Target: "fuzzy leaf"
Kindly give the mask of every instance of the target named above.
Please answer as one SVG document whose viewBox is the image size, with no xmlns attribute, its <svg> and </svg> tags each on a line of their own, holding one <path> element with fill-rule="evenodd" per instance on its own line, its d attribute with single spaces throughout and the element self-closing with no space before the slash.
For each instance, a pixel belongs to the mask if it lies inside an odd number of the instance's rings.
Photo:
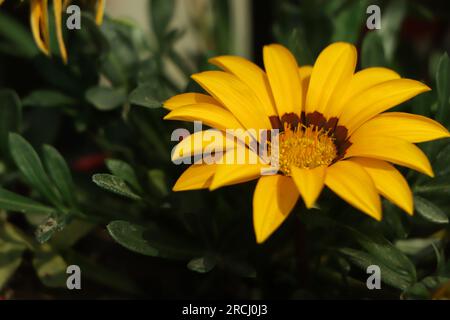
<svg viewBox="0 0 450 320">
<path fill-rule="evenodd" d="M 17 166 L 30 185 L 35 188 L 53 204 L 61 204 L 61 198 L 58 192 L 54 189 L 51 181 L 45 171 L 41 161 L 38 155 L 33 148 L 24 138 L 17 134 L 11 133 L 9 137 L 10 150 L 13 158 Z"/>
<path fill-rule="evenodd" d="M 202 253 L 192 240 L 183 236 L 178 233 L 155 224 L 151 224 L 143 226 L 124 221 L 113 221 L 107 227 L 110 234 L 118 243 L 130 250 L 145 255 L 177 259 L 191 258 Z"/>
<path fill-rule="evenodd" d="M 114 193 L 130 198 L 134 200 L 141 200 L 141 197 L 133 192 L 123 179 L 113 175 L 107 174 L 95 174 L 92 179 L 94 183 L 103 188 Z"/>
<path fill-rule="evenodd" d="M 439 224 L 445 224 L 449 222 L 448 216 L 446 215 L 444 211 L 434 204 L 426 199 L 416 195 L 414 199 L 415 208 L 418 214 L 423 218 L 431 222 Z"/>
</svg>

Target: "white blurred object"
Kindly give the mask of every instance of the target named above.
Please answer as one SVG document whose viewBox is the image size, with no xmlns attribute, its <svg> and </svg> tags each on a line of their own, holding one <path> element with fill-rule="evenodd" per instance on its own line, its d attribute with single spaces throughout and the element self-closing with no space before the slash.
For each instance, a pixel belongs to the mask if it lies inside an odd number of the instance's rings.
<svg viewBox="0 0 450 320">
<path fill-rule="evenodd" d="M 211 10 L 211 1 L 225 1 L 223 0 L 176 0 L 174 14 L 170 27 L 184 31 L 183 37 L 175 44 L 175 49 L 188 63 L 191 55 L 207 51 L 207 46 L 204 36 L 206 35 L 198 30 L 211 28 L 212 24 L 214 23 Z M 233 45 L 233 53 L 239 55 L 249 58 L 251 57 L 251 4 L 250 0 L 230 0 L 230 9 L 232 17 L 231 22 L 232 24 L 231 29 Z M 106 0 L 106 12 L 109 16 L 120 18 L 133 19 L 145 32 L 150 32 L 149 13 L 149 0 Z M 167 71 L 170 75 L 181 87 L 185 85 L 186 81 L 180 74 L 176 67 L 169 63 L 167 65 Z"/>
<path fill-rule="evenodd" d="M 202 39 L 198 39 L 198 35 L 194 32 L 195 28 L 194 23 L 212 24 L 211 5 L 211 1 L 225 1 L 223 0 L 177 0 L 171 26 L 185 31 L 184 37 L 178 42 L 177 47 L 180 51 L 186 50 L 190 52 L 207 50 Z M 250 58 L 251 54 L 251 40 L 252 36 L 251 23 L 251 0 L 230 0 L 231 22 L 232 24 L 231 29 L 233 37 L 233 50 L 235 54 Z M 127 1 L 121 0 L 106 0 L 106 6 L 107 14 L 114 17 L 132 19 L 145 30 L 149 32 L 149 13 L 148 6 L 149 0 L 131 0 Z"/>
</svg>

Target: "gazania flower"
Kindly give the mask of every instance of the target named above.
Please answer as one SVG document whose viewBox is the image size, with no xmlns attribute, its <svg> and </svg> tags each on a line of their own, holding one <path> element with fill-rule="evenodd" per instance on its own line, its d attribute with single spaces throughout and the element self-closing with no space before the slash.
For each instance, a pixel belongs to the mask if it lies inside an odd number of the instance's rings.
<svg viewBox="0 0 450 320">
<path fill-rule="evenodd" d="M 30 0 L 30 20 L 32 33 L 36 44 L 40 50 L 40 51 L 49 56 L 50 54 L 50 41 L 48 15 L 48 4 L 49 0 Z M 54 14 L 56 33 L 61 57 L 66 64 L 67 62 L 67 51 L 64 42 L 62 29 L 63 25 L 62 18 L 63 12 L 72 1 L 73 0 L 53 0 L 53 16 Z M 105 0 L 93 0 L 96 4 L 96 21 L 99 25 L 103 22 L 103 17 L 105 4 Z M 4 1 L 5 0 L 0 0 L 0 6 Z"/>
<path fill-rule="evenodd" d="M 223 56 L 214 58 L 209 61 L 224 70 L 198 73 L 191 77 L 209 94 L 190 93 L 178 95 L 166 101 L 164 106 L 171 111 L 164 119 L 193 121 L 198 120 L 207 125 L 222 131 L 229 128 L 258 129 L 279 129 L 278 170 L 275 175 L 261 175 L 265 163 L 223 164 L 195 163 L 184 172 L 174 186 L 174 191 L 208 188 L 212 190 L 225 186 L 258 179 L 253 198 L 253 220 L 257 243 L 263 242 L 275 231 L 291 212 L 300 197 L 308 209 L 313 206 L 325 186 L 353 206 L 377 220 L 382 218 L 380 195 L 391 201 L 409 214 L 413 215 L 413 199 L 411 191 L 406 181 L 393 164 L 407 167 L 433 177 L 431 165 L 423 152 L 413 144 L 450 136 L 449 132 L 437 122 L 422 116 L 399 112 L 384 112 L 389 109 L 419 94 L 431 89 L 424 84 L 414 80 L 402 78 L 394 71 L 380 67 L 368 68 L 355 73 L 357 54 L 355 47 L 347 43 L 338 42 L 330 45 L 321 52 L 313 66 L 298 66 L 294 56 L 283 46 L 274 43 L 263 48 L 265 72 L 250 61 L 234 56 Z M 208 132 L 203 130 L 182 140 L 175 149 L 173 159 L 181 158 L 177 151 L 188 148 L 193 154 L 204 152 L 205 143 L 199 145 L 191 142 Z M 223 149 L 223 156 L 234 150 L 226 149 L 224 141 L 218 141 L 216 146 Z M 258 143 L 271 143 L 259 139 Z"/>
</svg>

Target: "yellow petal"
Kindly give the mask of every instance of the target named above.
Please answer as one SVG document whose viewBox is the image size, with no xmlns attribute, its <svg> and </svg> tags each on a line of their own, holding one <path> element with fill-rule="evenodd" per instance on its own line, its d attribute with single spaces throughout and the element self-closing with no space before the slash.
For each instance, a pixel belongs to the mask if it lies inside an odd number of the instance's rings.
<svg viewBox="0 0 450 320">
<path fill-rule="evenodd" d="M 346 106 L 348 101 L 362 92 L 374 86 L 379 84 L 391 80 L 398 79 L 401 77 L 397 73 L 389 69 L 380 67 L 372 67 L 360 71 L 354 74 L 349 84 L 346 89 L 342 94 L 340 99 L 337 99 L 338 102 L 332 105 L 328 112 L 330 117 L 339 117 Z"/>
<path fill-rule="evenodd" d="M 349 134 L 351 134 L 361 125 L 378 114 L 407 100 L 423 92 L 431 90 L 427 86 L 420 82 L 409 79 L 393 79 L 395 80 L 386 81 L 372 87 L 362 92 L 348 101 L 343 112 L 339 119 L 339 124 L 344 126 L 349 130 Z"/>
<path fill-rule="evenodd" d="M 293 181 L 290 177 L 279 175 L 274 175 L 270 176 L 264 176 L 260 178 L 255 189 L 253 200 L 253 220 L 257 243 L 262 243 L 278 228 L 287 217 L 297 202 L 299 195 L 298 191 Z"/>
<path fill-rule="evenodd" d="M 193 164 L 180 176 L 173 188 L 173 191 L 183 191 L 201 189 L 208 188 L 211 182 L 216 169 L 217 165 L 213 164 Z"/>
<path fill-rule="evenodd" d="M 349 140 L 353 143 L 347 150 L 345 156 L 346 158 L 353 157 L 365 157 L 378 159 L 387 161 L 419 171 L 432 177 L 433 173 L 431 166 L 427 157 L 418 147 L 411 143 L 404 140 L 393 137 L 382 136 L 376 137 L 366 137 L 356 140 L 355 141 L 353 135 Z"/>
<path fill-rule="evenodd" d="M 323 166 L 312 169 L 307 169 L 295 167 L 291 168 L 292 177 L 304 201 L 307 208 L 313 207 L 322 190 L 323 189 L 326 171 L 326 167 Z"/>
<path fill-rule="evenodd" d="M 43 19 L 43 12 L 42 3 L 38 0 L 30 0 L 30 8 L 31 12 L 30 17 L 30 21 L 32 33 L 36 44 L 41 51 L 46 55 L 50 55 L 49 48 L 41 38 L 41 19 Z"/>
<path fill-rule="evenodd" d="M 221 130 L 242 128 L 241 125 L 231 113 L 227 110 L 219 106 L 213 104 L 203 103 L 198 103 L 177 108 L 173 110 L 163 118 L 167 120 L 200 121 L 205 125 Z"/>
<path fill-rule="evenodd" d="M 193 75 L 192 78 L 217 100 L 229 110 L 246 129 L 252 129 L 256 130 L 263 129 L 270 129 L 271 125 L 269 119 L 261 108 L 258 108 L 259 101 L 250 88 L 235 76 L 225 72 L 217 71 L 208 71 Z"/>
<path fill-rule="evenodd" d="M 356 48 L 351 44 L 342 42 L 338 42 L 330 45 L 321 52 L 314 65 L 306 99 L 306 103 L 305 112 L 308 114 L 317 111 L 327 116 L 327 110 L 332 108 L 332 104 L 336 102 L 350 81 L 355 69 L 357 58 Z"/>
<path fill-rule="evenodd" d="M 70 4 L 72 0 L 64 0 L 63 5 L 63 10 L 66 10 L 69 5 Z"/>
<path fill-rule="evenodd" d="M 354 162 L 348 161 L 340 161 L 328 167 L 325 180 L 325 184 L 340 197 L 356 208 L 364 212 L 375 219 L 380 221 L 382 216 L 380 199 L 372 179 L 369 175 L 361 166 Z"/>
<path fill-rule="evenodd" d="M 299 68 L 298 69 L 298 74 L 300 75 L 300 79 L 302 82 L 310 78 L 311 78 L 312 70 L 313 70 L 313 66 L 311 66 L 305 65 L 307 66 L 302 66 Z M 309 79 L 308 81 L 308 86 L 309 84 Z M 302 88 L 304 88 L 303 85 Z"/>
<path fill-rule="evenodd" d="M 215 99 L 208 95 L 197 93 L 183 93 L 185 94 L 180 94 L 172 97 L 164 102 L 164 108 L 171 110 L 188 105 L 202 103 L 207 103 L 219 106 L 221 105 Z"/>
<path fill-rule="evenodd" d="M 271 116 L 276 115 L 276 112 L 270 87 L 266 73 L 255 64 L 244 58 L 236 56 L 221 56 L 210 59 L 209 62 L 218 66 L 224 70 L 233 74 L 240 79 L 250 87 L 261 103 L 264 109 L 266 116 L 270 117 Z"/>
<path fill-rule="evenodd" d="M 385 161 L 367 158 L 353 158 L 349 160 L 357 163 L 362 166 L 371 177 L 374 183 L 376 188 L 381 195 L 401 208 L 411 215 L 413 214 L 413 198 L 411 190 L 406 180 L 395 167 Z"/>
<path fill-rule="evenodd" d="M 278 114 L 281 118 L 285 114 L 293 113 L 299 116 L 303 108 L 302 104 L 303 98 L 303 92 L 298 71 L 298 66 L 295 58 L 289 50 L 282 46 L 277 44 L 273 44 L 264 47 L 263 51 L 264 63 Z"/>
<path fill-rule="evenodd" d="M 219 164 L 217 167 L 216 173 L 209 188 L 210 190 L 214 190 L 219 188 L 225 186 L 242 183 L 256 179 L 261 176 L 262 170 L 268 165 L 258 164 Z"/>
<path fill-rule="evenodd" d="M 60 52 L 62 60 L 66 63 L 68 58 L 67 55 L 67 51 L 64 42 L 62 26 L 62 13 L 63 15 L 62 6 L 62 0 L 55 0 L 53 1 L 54 7 L 55 27 L 56 31 L 57 39 Z"/>
<path fill-rule="evenodd" d="M 96 21 L 97 25 L 101 25 L 103 21 L 104 12 L 105 8 L 105 0 L 99 0 L 97 1 L 96 16 Z"/>
<path fill-rule="evenodd" d="M 313 68 L 313 67 L 309 65 L 306 65 L 299 68 L 299 74 L 303 92 L 303 98 L 302 105 L 305 106 L 306 104 L 306 94 L 308 91 L 310 80 Z"/>
<path fill-rule="evenodd" d="M 199 131 L 192 134 L 186 137 L 181 141 L 173 148 L 171 158 L 174 163 L 182 159 L 189 158 L 195 155 L 203 154 L 206 148 L 211 149 L 219 150 L 223 151 L 232 149 L 236 147 L 236 144 L 234 139 L 217 130 L 209 129 L 210 130 Z"/>
<path fill-rule="evenodd" d="M 42 17 L 40 21 L 41 32 L 42 32 L 45 45 L 48 48 L 50 48 L 50 35 L 48 17 L 48 0 L 42 0 L 41 4 L 42 8 Z"/>
<path fill-rule="evenodd" d="M 380 135 L 396 137 L 405 140 L 409 142 L 416 143 L 428 141 L 446 137 L 450 137 L 450 135 L 447 129 L 437 122 L 429 118 L 423 116 L 406 113 L 396 112 L 390 112 L 388 113 L 383 113 L 366 122 L 354 132 L 353 136 L 355 140 L 370 136 L 376 136 Z"/>
</svg>

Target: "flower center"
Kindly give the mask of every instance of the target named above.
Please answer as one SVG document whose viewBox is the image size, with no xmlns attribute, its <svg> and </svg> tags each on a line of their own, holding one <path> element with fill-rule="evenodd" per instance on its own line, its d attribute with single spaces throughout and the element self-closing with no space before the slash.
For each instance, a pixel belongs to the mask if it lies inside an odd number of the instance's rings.
<svg viewBox="0 0 450 320">
<path fill-rule="evenodd" d="M 306 127 L 302 125 L 297 127 L 293 130 L 287 126 L 283 132 L 279 134 L 279 154 L 278 158 L 279 170 L 285 175 L 290 176 L 291 172 L 291 167 L 294 166 L 301 168 L 307 168 L 312 169 L 316 167 L 325 165 L 326 166 L 330 165 L 337 155 L 337 151 L 333 138 L 329 136 L 327 131 L 318 128 L 314 126 L 310 126 Z"/>
</svg>

